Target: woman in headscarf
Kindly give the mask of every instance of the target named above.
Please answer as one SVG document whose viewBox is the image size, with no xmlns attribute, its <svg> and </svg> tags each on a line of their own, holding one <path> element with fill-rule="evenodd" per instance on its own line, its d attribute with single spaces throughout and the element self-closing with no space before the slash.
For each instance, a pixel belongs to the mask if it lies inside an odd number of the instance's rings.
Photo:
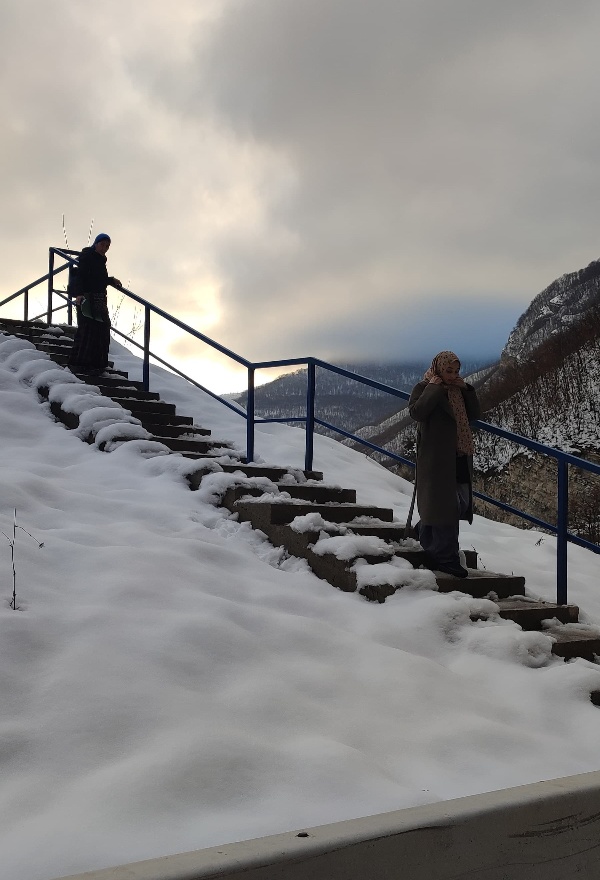
<svg viewBox="0 0 600 880">
<path fill-rule="evenodd" d="M 473 521 L 472 475 L 473 439 L 469 423 L 480 417 L 480 407 L 475 389 L 460 377 L 460 361 L 454 352 L 444 351 L 435 356 L 422 381 L 413 388 L 409 403 L 409 413 L 417 423 L 416 495 L 420 518 L 415 528 L 421 545 L 431 558 L 435 569 L 459 577 L 468 577 L 468 570 L 461 565 L 459 554 L 459 519 Z"/>
<path fill-rule="evenodd" d="M 111 325 L 107 305 L 107 284 L 120 288 L 122 283 L 117 279 L 108 275 L 106 265 L 107 260 L 106 255 L 111 243 L 110 237 L 105 233 L 99 233 L 90 247 L 82 248 L 78 266 L 74 273 L 73 290 L 77 307 L 78 326 L 69 360 L 69 366 L 76 372 L 94 375 L 102 373 L 108 365 L 108 358 Z"/>
</svg>

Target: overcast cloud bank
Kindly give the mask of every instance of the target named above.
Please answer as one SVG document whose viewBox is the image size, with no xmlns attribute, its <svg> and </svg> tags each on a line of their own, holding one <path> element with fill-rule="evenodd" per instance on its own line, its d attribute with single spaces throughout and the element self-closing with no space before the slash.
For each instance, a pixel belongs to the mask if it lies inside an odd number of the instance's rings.
<svg viewBox="0 0 600 880">
<path fill-rule="evenodd" d="M 424 357 L 442 348 L 456 348 L 465 358 L 497 356 L 512 325 L 536 293 L 561 274 L 581 267 L 598 256 L 595 227 L 600 181 L 596 172 L 599 136 L 596 45 L 600 11 L 594 2 L 459 2 L 363 0 L 180 0 L 173 8 L 155 1 L 109 0 L 100 6 L 80 7 L 64 0 L 22 0 L 0 10 L 1 64 L 6 87 L 0 100 L 5 126 L 2 147 L 2 288 L 7 294 L 44 270 L 46 246 L 62 244 L 62 213 L 72 248 L 86 243 L 90 222 L 113 235 L 110 268 L 134 290 L 252 360 L 311 355 L 337 360 Z M 161 352 L 186 357 L 208 382 L 212 362 L 159 327 Z"/>
</svg>

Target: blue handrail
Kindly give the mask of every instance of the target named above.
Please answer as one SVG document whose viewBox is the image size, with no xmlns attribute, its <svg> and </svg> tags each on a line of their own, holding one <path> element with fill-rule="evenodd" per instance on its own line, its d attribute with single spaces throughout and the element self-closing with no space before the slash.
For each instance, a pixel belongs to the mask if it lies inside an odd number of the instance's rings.
<svg viewBox="0 0 600 880">
<path fill-rule="evenodd" d="M 315 425 L 319 425 L 397 462 L 414 467 L 412 461 L 315 416 L 316 368 L 321 368 L 398 398 L 408 400 L 409 393 L 313 357 L 272 360 L 253 363 L 210 338 L 129 290 L 121 287 L 120 292 L 144 308 L 143 345 L 115 328 L 112 331 L 143 351 L 143 388 L 149 391 L 150 373 L 150 358 L 165 366 L 242 417 L 246 419 L 246 456 L 248 461 L 254 461 L 254 433 L 256 423 L 301 422 L 305 424 L 305 470 L 312 470 L 313 465 Z M 248 369 L 246 411 L 208 389 L 151 351 L 150 346 L 152 313 L 160 317 Z M 520 517 L 549 531 L 557 536 L 557 603 L 567 604 L 567 545 L 572 543 L 600 554 L 600 546 L 584 539 L 568 531 L 568 469 L 571 465 L 600 476 L 600 466 L 586 460 L 485 422 L 479 420 L 473 423 L 475 427 L 557 460 L 557 524 L 552 524 L 480 492 L 474 492 L 475 497 Z M 257 417 L 255 411 L 255 374 L 258 369 L 281 368 L 291 366 L 307 366 L 306 415 L 286 418 L 279 417 L 267 418 Z M 54 306 L 53 295 L 67 301 L 69 325 L 72 320 L 71 302 L 64 291 L 54 290 L 53 278 L 78 261 L 79 252 L 61 248 L 49 248 L 49 272 L 0 302 L 0 308 L 22 295 L 24 299 L 24 321 L 28 321 L 29 290 L 48 281 L 48 303 L 45 318 L 51 324 L 53 312 L 63 309 L 66 305 Z M 58 267 L 54 265 L 56 256 L 64 260 L 64 264 Z"/>
</svg>

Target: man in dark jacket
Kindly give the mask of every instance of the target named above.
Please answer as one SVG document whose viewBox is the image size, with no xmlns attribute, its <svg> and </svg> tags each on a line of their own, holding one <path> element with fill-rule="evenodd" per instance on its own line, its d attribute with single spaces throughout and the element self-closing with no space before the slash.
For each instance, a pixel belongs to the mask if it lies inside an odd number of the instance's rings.
<svg viewBox="0 0 600 880">
<path fill-rule="evenodd" d="M 81 252 L 78 266 L 71 284 L 71 292 L 75 294 L 75 301 L 77 306 L 78 328 L 69 360 L 69 366 L 76 372 L 95 375 L 101 373 L 107 368 L 110 339 L 110 319 L 107 306 L 107 284 L 121 288 L 119 279 L 108 276 L 106 265 L 106 255 L 111 243 L 110 237 L 105 233 L 99 233 L 90 247 L 84 248 Z"/>
</svg>

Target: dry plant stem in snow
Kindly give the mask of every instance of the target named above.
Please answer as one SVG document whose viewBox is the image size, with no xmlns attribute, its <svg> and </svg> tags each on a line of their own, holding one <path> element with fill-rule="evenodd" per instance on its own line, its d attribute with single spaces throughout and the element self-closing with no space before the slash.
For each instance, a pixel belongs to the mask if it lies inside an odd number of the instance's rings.
<svg viewBox="0 0 600 880">
<path fill-rule="evenodd" d="M 39 549 L 43 549 L 44 543 L 40 542 L 24 528 L 17 524 L 17 511 L 14 507 L 13 529 L 12 538 L 7 535 L 3 532 L 2 533 L 7 540 L 11 548 L 11 558 L 13 578 L 13 591 L 11 601 L 8 606 L 14 610 L 18 610 L 16 594 L 16 572 L 15 551 L 17 531 L 19 529 L 33 539 L 38 545 Z"/>
<path fill-rule="evenodd" d="M 141 311 L 137 306 L 134 309 L 131 326 L 128 332 L 124 334 L 127 337 L 134 337 L 135 335 L 142 327 Z M 123 294 L 111 314 L 111 323 L 112 327 L 117 327 L 121 308 L 125 298 L 125 294 Z M 124 345 L 130 340 L 129 339 L 121 340 Z M 128 287 L 130 282 L 128 280 L 126 287 Z"/>
</svg>

